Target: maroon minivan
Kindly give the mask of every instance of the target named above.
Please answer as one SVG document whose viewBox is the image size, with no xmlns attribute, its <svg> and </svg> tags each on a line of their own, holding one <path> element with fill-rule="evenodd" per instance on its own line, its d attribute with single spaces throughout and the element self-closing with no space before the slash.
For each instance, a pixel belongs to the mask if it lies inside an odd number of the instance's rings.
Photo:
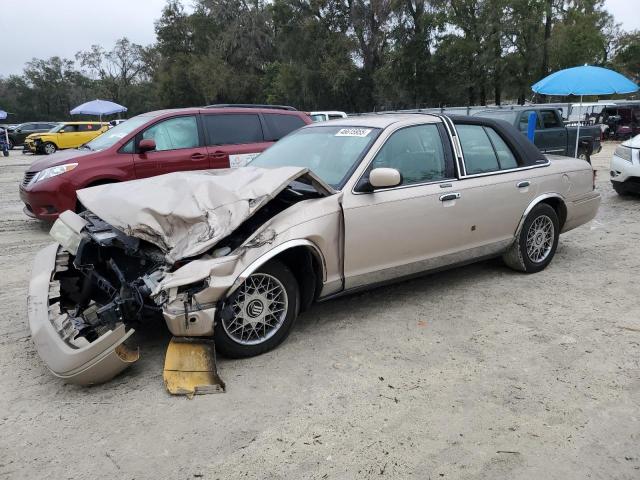
<svg viewBox="0 0 640 480">
<path fill-rule="evenodd" d="M 311 122 L 308 114 L 286 107 L 211 106 L 202 108 L 190 108 L 156 111 L 136 116 L 122 123 L 77 149 L 61 151 L 34 161 L 29 167 L 19 188 L 21 198 L 25 205 L 24 212 L 29 216 L 45 220 L 54 220 L 64 210 L 79 210 L 76 190 L 92 186 L 153 176 L 177 171 L 240 167 L 285 135 Z"/>
</svg>

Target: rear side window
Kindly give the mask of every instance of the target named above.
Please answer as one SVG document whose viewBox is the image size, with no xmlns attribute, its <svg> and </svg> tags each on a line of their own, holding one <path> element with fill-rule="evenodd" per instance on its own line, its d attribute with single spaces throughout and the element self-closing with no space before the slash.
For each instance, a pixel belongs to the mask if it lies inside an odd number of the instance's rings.
<svg viewBox="0 0 640 480">
<path fill-rule="evenodd" d="M 514 154 L 498 133 L 491 128 L 477 125 L 456 125 L 463 151 L 466 170 L 469 175 L 485 173 L 515 168 L 518 166 Z"/>
<path fill-rule="evenodd" d="M 518 166 L 515 156 L 499 134 L 492 128 L 486 127 L 484 128 L 489 137 L 496 153 L 501 169 L 508 169 L 517 168 Z"/>
<path fill-rule="evenodd" d="M 153 139 L 156 144 L 156 151 L 162 151 L 179 149 L 194 148 L 199 147 L 199 138 L 196 118 L 193 116 L 185 116 L 181 117 L 177 117 L 162 121 L 152 126 L 143 132 L 142 139 Z"/>
<path fill-rule="evenodd" d="M 562 127 L 555 112 L 546 110 L 548 111 L 541 111 L 540 115 L 542 124 L 544 129 L 557 128 Z"/>
<path fill-rule="evenodd" d="M 304 126 L 305 124 L 303 120 L 297 116 L 293 115 L 279 114 L 263 114 L 268 131 L 267 141 L 277 141 L 279 140 L 293 131 Z"/>
<path fill-rule="evenodd" d="M 259 143 L 264 141 L 262 129 L 259 117 L 255 114 L 225 114 L 211 115 L 202 115 L 204 126 L 208 134 L 208 145 L 227 145 L 240 144 Z"/>
</svg>

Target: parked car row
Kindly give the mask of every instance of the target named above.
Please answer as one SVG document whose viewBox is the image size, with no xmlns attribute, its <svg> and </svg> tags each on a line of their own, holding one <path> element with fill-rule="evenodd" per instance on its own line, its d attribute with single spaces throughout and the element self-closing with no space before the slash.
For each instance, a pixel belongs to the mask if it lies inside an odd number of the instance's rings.
<svg viewBox="0 0 640 480">
<path fill-rule="evenodd" d="M 34 161 L 27 170 L 19 189 L 27 215 L 41 219 L 54 220 L 64 210 L 78 211 L 84 208 L 77 200 L 76 191 L 87 187 L 148 177 L 176 171 L 199 170 L 242 166 L 275 142 L 289 133 L 312 122 L 306 113 L 288 109 L 246 108 L 213 106 L 209 108 L 189 108 L 150 112 L 132 118 L 110 129 L 97 125 L 89 131 L 67 134 L 68 123 L 59 125 L 64 132 L 50 132 L 38 137 L 33 143 L 33 148 L 47 149 L 51 145 L 78 134 L 88 136 L 79 143 L 80 148 L 66 150 Z M 98 137 L 90 140 L 89 135 Z"/>
</svg>

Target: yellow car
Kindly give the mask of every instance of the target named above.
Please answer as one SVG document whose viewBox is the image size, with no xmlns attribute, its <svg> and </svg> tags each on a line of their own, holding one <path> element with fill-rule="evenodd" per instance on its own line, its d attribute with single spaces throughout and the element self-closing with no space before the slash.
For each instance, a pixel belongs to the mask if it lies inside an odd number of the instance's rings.
<svg viewBox="0 0 640 480">
<path fill-rule="evenodd" d="M 24 150 L 34 153 L 43 153 L 49 155 L 61 149 L 76 148 L 88 142 L 109 129 L 109 123 L 99 122 L 62 122 L 47 132 L 31 134 L 25 140 Z"/>
</svg>

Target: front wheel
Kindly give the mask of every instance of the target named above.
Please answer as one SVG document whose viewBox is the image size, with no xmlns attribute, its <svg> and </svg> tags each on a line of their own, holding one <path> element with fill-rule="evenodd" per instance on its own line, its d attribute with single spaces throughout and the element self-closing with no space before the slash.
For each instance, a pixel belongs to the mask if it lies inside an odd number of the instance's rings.
<svg viewBox="0 0 640 480">
<path fill-rule="evenodd" d="M 504 262 L 513 269 L 527 273 L 535 273 L 544 269 L 551 261 L 556 251 L 559 238 L 559 221 L 555 210 L 549 205 L 544 202 L 535 206 L 526 218 L 517 239 L 507 252 L 503 256 Z"/>
<path fill-rule="evenodd" d="M 224 305 L 215 325 L 214 338 L 217 350 L 223 355 L 233 358 L 244 358 L 258 355 L 273 349 L 286 339 L 295 321 L 299 308 L 299 287 L 294 275 L 288 267 L 282 263 L 274 260 L 265 265 L 249 276 L 237 290 L 225 300 Z"/>
<path fill-rule="evenodd" d="M 51 142 L 47 142 L 43 145 L 42 149 L 44 153 L 48 155 L 52 154 L 56 152 L 57 148 L 55 144 Z"/>
</svg>

